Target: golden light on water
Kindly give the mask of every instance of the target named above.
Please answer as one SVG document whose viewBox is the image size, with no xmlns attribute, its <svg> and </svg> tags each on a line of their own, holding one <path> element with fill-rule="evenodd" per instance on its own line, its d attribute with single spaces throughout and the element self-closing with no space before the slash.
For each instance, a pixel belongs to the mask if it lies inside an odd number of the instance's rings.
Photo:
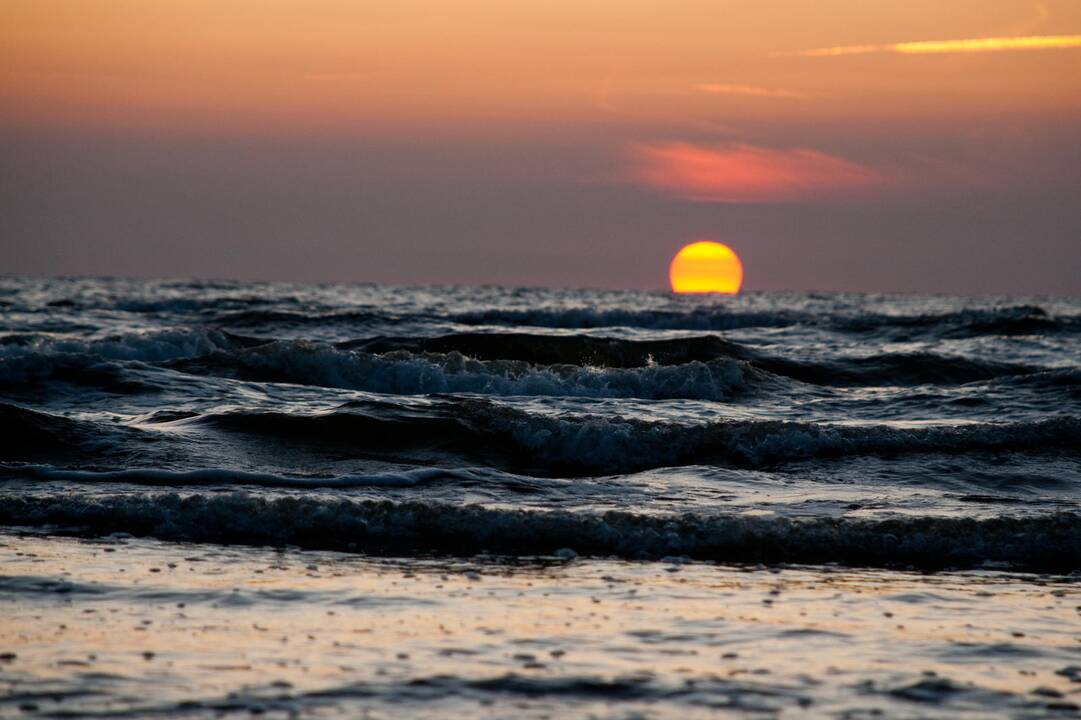
<svg viewBox="0 0 1081 720">
<path fill-rule="evenodd" d="M 672 260 L 669 272 L 672 291 L 676 293 L 718 293 L 733 294 L 738 293 L 742 285 L 743 273 L 742 263 L 734 251 L 724 244 L 710 241 L 699 241 L 690 244 L 681 249 Z"/>
</svg>

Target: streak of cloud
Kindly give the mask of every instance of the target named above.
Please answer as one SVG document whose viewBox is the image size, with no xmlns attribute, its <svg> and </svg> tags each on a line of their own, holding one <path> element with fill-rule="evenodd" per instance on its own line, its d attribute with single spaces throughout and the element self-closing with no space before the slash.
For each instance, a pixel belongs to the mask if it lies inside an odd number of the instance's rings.
<svg viewBox="0 0 1081 720">
<path fill-rule="evenodd" d="M 626 181 L 692 201 L 718 203 L 748 203 L 781 202 L 821 199 L 831 195 L 873 188 L 886 182 L 881 174 L 845 159 L 810 149 L 779 150 L 748 145 L 732 145 L 703 147 L 681 141 L 655 145 L 640 145 L 632 148 L 630 164 L 622 178 Z"/>
<path fill-rule="evenodd" d="M 804 93 L 786 89 L 769 88 L 750 85 L 717 83 L 705 83 L 697 86 L 698 91 L 709 94 L 715 94 L 767 98 L 798 99 L 807 97 Z"/>
<path fill-rule="evenodd" d="M 966 39 L 903 42 L 887 44 L 840 46 L 807 50 L 797 54 L 807 57 L 827 57 L 872 54 L 936 54 L 1058 49 L 1081 48 L 1081 35 L 1040 35 L 1036 36 L 972 38 Z"/>
</svg>

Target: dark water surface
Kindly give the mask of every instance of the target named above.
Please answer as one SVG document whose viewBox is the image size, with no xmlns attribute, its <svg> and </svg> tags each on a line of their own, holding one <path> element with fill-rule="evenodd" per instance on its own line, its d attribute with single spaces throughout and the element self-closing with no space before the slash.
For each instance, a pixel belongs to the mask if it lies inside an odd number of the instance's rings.
<svg viewBox="0 0 1081 720">
<path fill-rule="evenodd" d="M 5 278 L 0 280 L 0 513 L 11 553 L 27 552 L 19 533 L 76 535 L 183 557 L 187 543 L 204 543 L 258 566 L 263 546 L 415 563 L 436 586 L 441 572 L 424 564 L 480 555 L 498 563 L 536 562 L 537 556 L 627 573 L 645 587 L 651 561 L 843 565 L 855 573 L 942 570 L 1054 573 L 1070 590 L 1081 561 L 1081 300 L 1047 298 L 963 298 L 911 295 L 747 294 L 736 298 L 676 297 L 661 293 L 485 288 L 413 288 L 252 283 Z M 776 714 L 830 701 L 844 714 L 860 680 L 847 677 L 832 701 L 787 684 L 741 696 L 743 680 L 703 681 L 692 692 L 668 675 L 620 686 L 626 667 L 607 664 L 565 672 L 525 667 L 508 650 L 508 667 L 409 686 L 421 676 L 367 677 L 347 692 L 377 698 L 454 695 L 463 706 L 423 706 L 435 716 L 498 699 L 552 695 L 556 715 L 572 706 L 603 715 L 633 695 L 635 713 L 677 714 L 727 696 L 734 712 Z M 963 698 L 972 712 L 1055 713 L 1011 684 L 980 695 L 902 673 L 875 709 Z M 36 586 L 60 577 L 5 569 L 0 598 L 25 608 Z M 109 593 L 130 593 L 117 554 L 93 553 Z M 536 581 L 579 601 L 597 591 L 574 573 Z M 900 667 L 924 660 L 941 664 L 943 648 L 927 646 L 896 659 Z M 294 599 L 307 613 L 332 602 L 309 586 Z M 386 567 L 345 565 L 375 588 Z M 254 597 L 251 612 L 273 614 L 283 599 Z M 10 699 L 44 677 L 37 669 L 9 688 Z M 196 589 L 174 579 L 161 596 L 170 601 Z M 694 564 L 706 595 L 711 573 L 738 571 Z M 89 688 L 60 671 L 64 693 Z M 961 633 L 961 618 L 943 615 L 943 626 Z M 633 635 L 631 645 L 673 650 Z M 661 654 L 637 655 L 656 672 Z M 318 702 L 278 710 L 327 709 Z M 353 713 L 352 700 L 326 704 Z M 768 572 L 750 585 L 768 590 Z M 805 630 L 794 620 L 781 633 Z"/>
</svg>

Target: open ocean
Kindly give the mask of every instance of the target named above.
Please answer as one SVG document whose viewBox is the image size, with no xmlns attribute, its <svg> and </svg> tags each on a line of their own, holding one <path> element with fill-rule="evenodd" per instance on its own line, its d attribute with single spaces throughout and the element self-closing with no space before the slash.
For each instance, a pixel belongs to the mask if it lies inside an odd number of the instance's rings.
<svg viewBox="0 0 1081 720">
<path fill-rule="evenodd" d="M 713 717 L 1077 717 L 1081 691 L 1081 299 L 752 292 L 736 297 L 677 297 L 658 292 L 15 278 L 0 278 L 0 717 L 297 717 Z"/>
</svg>

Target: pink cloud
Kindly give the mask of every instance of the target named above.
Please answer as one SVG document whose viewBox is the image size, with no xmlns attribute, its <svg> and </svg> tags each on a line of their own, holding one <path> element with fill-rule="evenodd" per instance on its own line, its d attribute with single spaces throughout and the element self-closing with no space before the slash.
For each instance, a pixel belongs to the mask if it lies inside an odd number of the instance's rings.
<svg viewBox="0 0 1081 720">
<path fill-rule="evenodd" d="M 694 201 L 722 203 L 747 203 L 809 200 L 873 188 L 882 184 L 885 179 L 875 171 L 847 160 L 810 149 L 779 150 L 746 145 L 731 145 L 704 147 L 682 142 L 674 142 L 656 145 L 639 145 L 632 149 L 630 165 L 623 179 L 643 186 Z"/>
</svg>

